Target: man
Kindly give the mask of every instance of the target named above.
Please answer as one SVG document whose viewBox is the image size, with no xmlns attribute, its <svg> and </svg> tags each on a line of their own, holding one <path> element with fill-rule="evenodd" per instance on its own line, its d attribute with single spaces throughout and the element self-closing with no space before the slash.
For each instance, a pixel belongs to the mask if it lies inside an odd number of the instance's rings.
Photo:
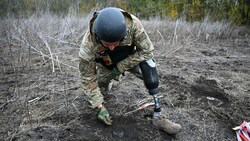
<svg viewBox="0 0 250 141">
<path fill-rule="evenodd" d="M 153 52 L 154 48 L 143 26 L 137 17 L 120 9 L 112 7 L 108 7 L 98 12 L 95 12 L 89 24 L 89 28 L 84 36 L 82 43 L 81 43 L 79 55 L 80 59 L 79 68 L 84 91 L 92 107 L 98 109 L 98 119 L 107 125 L 111 125 L 112 121 L 108 111 L 104 106 L 103 102 L 104 102 L 103 96 L 107 92 L 109 84 L 112 79 L 118 80 L 120 75 L 127 71 L 129 71 L 135 74 L 139 77 L 143 79 L 146 87 L 149 91 L 149 94 L 154 97 L 155 107 L 153 118 L 153 124 L 160 129 L 162 129 L 171 134 L 177 133 L 181 127 L 180 125 L 170 121 L 161 115 L 161 111 L 158 100 L 156 96 L 159 92 L 158 87 L 158 77 L 155 63 L 153 59 Z"/>
</svg>

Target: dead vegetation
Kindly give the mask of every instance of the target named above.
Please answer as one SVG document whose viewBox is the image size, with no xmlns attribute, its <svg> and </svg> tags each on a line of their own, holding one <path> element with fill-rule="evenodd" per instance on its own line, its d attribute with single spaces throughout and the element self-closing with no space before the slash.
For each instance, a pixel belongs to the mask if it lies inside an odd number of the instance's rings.
<svg viewBox="0 0 250 141">
<path fill-rule="evenodd" d="M 5 140 L 125 140 L 205 140 L 236 140 L 235 133 L 230 129 L 234 126 L 238 125 L 244 120 L 250 120 L 249 106 L 250 94 L 250 60 L 250 31 L 245 27 L 235 27 L 227 23 L 219 22 L 211 23 L 206 19 L 202 22 L 189 23 L 182 20 L 173 21 L 153 19 L 143 22 L 155 46 L 155 57 L 158 67 L 160 82 L 160 99 L 165 115 L 183 126 L 183 130 L 175 136 L 171 136 L 156 130 L 145 116 L 151 113 L 152 109 L 142 110 L 127 116 L 123 115 L 136 108 L 144 102 L 151 102 L 152 98 L 148 94 L 141 81 L 128 72 L 121 82 L 114 82 L 113 86 L 106 98 L 106 104 L 112 115 L 114 120 L 112 127 L 106 127 L 96 121 L 95 111 L 90 108 L 81 90 L 78 69 L 78 56 L 79 46 L 90 16 L 80 17 L 71 16 L 63 17 L 48 15 L 38 17 L 30 17 L 26 19 L 7 19 L 1 20 L 0 34 L 1 48 L 0 103 L 0 139 Z M 121 129 L 125 134 L 121 139 L 111 133 Z"/>
</svg>

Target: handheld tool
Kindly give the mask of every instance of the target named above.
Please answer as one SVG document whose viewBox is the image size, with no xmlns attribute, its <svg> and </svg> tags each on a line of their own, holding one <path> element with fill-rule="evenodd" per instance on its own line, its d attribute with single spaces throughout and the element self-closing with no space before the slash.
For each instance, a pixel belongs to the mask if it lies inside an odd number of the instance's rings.
<svg viewBox="0 0 250 141">
<path fill-rule="evenodd" d="M 144 109 L 149 106 L 155 105 L 155 103 L 146 103 L 142 105 L 138 108 L 134 110 L 128 112 L 123 115 L 127 115 L 135 112 L 139 110 Z"/>
</svg>

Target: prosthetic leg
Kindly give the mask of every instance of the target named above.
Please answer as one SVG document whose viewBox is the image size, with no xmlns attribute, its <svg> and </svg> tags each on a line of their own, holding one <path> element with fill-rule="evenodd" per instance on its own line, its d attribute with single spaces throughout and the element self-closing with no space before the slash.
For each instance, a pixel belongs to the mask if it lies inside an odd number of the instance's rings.
<svg viewBox="0 0 250 141">
<path fill-rule="evenodd" d="M 181 129 L 181 126 L 169 120 L 163 116 L 161 114 L 161 109 L 159 105 L 159 101 L 157 97 L 156 96 L 159 92 L 158 86 L 159 84 L 158 76 L 155 62 L 151 59 L 150 60 L 144 61 L 139 64 L 140 66 L 143 77 L 144 82 L 146 87 L 148 90 L 150 95 L 152 95 L 154 99 L 155 105 L 154 111 L 153 118 L 152 122 L 155 127 L 168 133 L 169 134 L 174 134 L 178 133 Z"/>
<path fill-rule="evenodd" d="M 161 109 L 160 107 L 158 98 L 156 97 L 159 92 L 158 85 L 159 85 L 159 81 L 156 66 L 156 64 L 153 59 L 149 59 L 151 60 L 144 61 L 139 64 L 139 65 L 141 69 L 142 74 L 145 85 L 149 92 L 149 94 L 153 96 L 155 105 L 154 111 L 153 118 L 156 118 L 160 116 L 161 114 Z"/>
</svg>

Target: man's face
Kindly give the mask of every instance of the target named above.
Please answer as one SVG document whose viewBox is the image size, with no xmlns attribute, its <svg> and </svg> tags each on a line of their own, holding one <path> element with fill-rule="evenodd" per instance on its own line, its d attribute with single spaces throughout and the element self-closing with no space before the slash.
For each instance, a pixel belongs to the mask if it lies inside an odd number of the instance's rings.
<svg viewBox="0 0 250 141">
<path fill-rule="evenodd" d="M 101 40 L 102 45 L 105 47 L 109 48 L 111 51 L 115 49 L 114 48 L 120 44 L 120 41 L 109 43 L 111 42 L 108 42 Z"/>
</svg>

